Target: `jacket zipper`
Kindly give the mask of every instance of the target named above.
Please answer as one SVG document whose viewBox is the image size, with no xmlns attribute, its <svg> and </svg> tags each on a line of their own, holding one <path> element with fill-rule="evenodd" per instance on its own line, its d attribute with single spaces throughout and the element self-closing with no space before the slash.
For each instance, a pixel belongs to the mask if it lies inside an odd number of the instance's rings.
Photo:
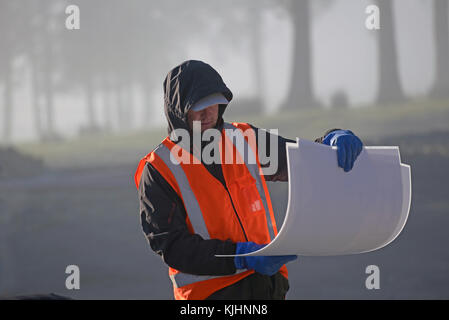
<svg viewBox="0 0 449 320">
<path fill-rule="evenodd" d="M 245 238 L 248 243 L 248 239 L 242 223 L 240 219 L 236 209 L 235 208 L 232 198 L 228 189 L 226 185 L 224 185 L 224 187 L 228 194 L 235 214 L 237 218 L 243 232 Z"/>
<path fill-rule="evenodd" d="M 213 178 L 217 180 L 224 188 L 228 194 L 230 200 L 236 217 L 239 223 L 243 233 L 246 240 L 248 243 L 248 238 L 245 231 L 241 220 L 234 205 L 231 195 L 226 185 L 227 184 L 223 182 L 215 176 L 210 172 L 209 172 Z M 220 165 L 220 169 L 221 171 L 221 167 Z M 208 171 L 210 170 L 205 169 Z M 204 167 L 204 164 L 203 165 Z"/>
</svg>

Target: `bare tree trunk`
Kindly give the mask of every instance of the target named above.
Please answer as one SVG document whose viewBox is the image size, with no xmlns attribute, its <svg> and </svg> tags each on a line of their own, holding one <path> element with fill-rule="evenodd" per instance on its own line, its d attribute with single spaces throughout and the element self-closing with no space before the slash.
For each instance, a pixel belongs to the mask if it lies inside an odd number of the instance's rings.
<svg viewBox="0 0 449 320">
<path fill-rule="evenodd" d="M 44 71 L 43 80 L 44 78 L 43 84 L 43 88 L 45 100 L 46 116 L 46 133 L 49 137 L 53 135 L 54 131 L 54 117 L 53 113 L 54 108 L 53 91 L 52 79 L 50 63 L 48 61 Z"/>
<path fill-rule="evenodd" d="M 142 83 L 141 86 L 143 94 L 143 105 L 144 103 L 143 110 L 143 122 L 142 124 L 145 129 L 148 129 L 148 126 L 152 123 L 153 119 L 152 110 L 152 94 L 151 87 L 147 81 L 144 82 L 146 83 Z"/>
<path fill-rule="evenodd" d="M 393 4 L 391 0 L 377 0 L 380 12 L 380 29 L 378 33 L 378 66 L 379 70 L 377 103 L 381 104 L 395 102 L 399 102 L 405 100 L 400 81 L 398 65 L 396 41 L 395 40 L 394 13 Z"/>
<path fill-rule="evenodd" d="M 116 80 L 115 87 L 115 94 L 116 102 L 115 104 L 116 108 L 117 122 L 117 126 L 119 131 L 123 131 L 124 127 L 124 123 L 123 104 L 123 87 L 119 80 Z"/>
<path fill-rule="evenodd" d="M 25 50 L 27 55 L 30 67 L 30 92 L 32 108 L 34 129 L 36 138 L 41 141 L 44 137 L 44 132 L 42 120 L 43 112 L 40 99 L 42 91 L 42 20 L 42 8 L 40 5 L 39 1 L 31 1 L 28 6 L 24 6 L 24 14 L 28 23 L 26 26 L 28 38 L 26 42 L 27 46 Z"/>
<path fill-rule="evenodd" d="M 110 78 L 106 75 L 102 77 L 102 95 L 103 105 L 104 123 L 104 127 L 106 131 L 110 131 L 112 129 L 111 108 L 112 104 L 111 97 L 111 89 Z"/>
<path fill-rule="evenodd" d="M 8 144 L 11 142 L 12 130 L 12 124 L 13 118 L 12 120 L 13 100 L 13 91 L 12 68 L 12 60 L 10 54 L 5 55 L 7 58 L 5 62 L 4 79 L 4 103 L 3 126 L 3 139 L 6 144 Z"/>
<path fill-rule="evenodd" d="M 434 32 L 436 51 L 436 76 L 434 85 L 431 91 L 431 96 L 438 97 L 449 97 L 449 34 L 448 11 L 448 0 L 433 0 L 434 14 Z"/>
<path fill-rule="evenodd" d="M 311 67 L 312 63 L 311 57 L 310 16 L 310 12 L 309 8 L 310 4 L 309 0 L 292 0 L 291 5 L 290 12 L 292 16 L 292 20 L 294 29 L 293 48 L 293 69 L 291 75 L 290 86 L 286 100 L 282 107 L 288 109 L 305 108 L 319 106 L 314 96 Z"/>
<path fill-rule="evenodd" d="M 262 14 L 261 9 L 257 7 L 250 11 L 250 31 L 250 43 L 252 56 L 251 62 L 252 60 L 255 89 L 256 98 L 259 102 L 258 110 L 254 110 L 259 112 L 264 111 L 264 89 L 263 72 L 262 41 L 263 41 L 261 32 L 262 22 Z"/>
<path fill-rule="evenodd" d="M 131 85 L 126 85 L 124 90 L 125 96 L 123 108 L 123 112 L 125 121 L 125 126 L 126 130 L 127 130 L 131 129 L 133 125 L 134 105 L 134 93 L 133 86 Z"/>
<path fill-rule="evenodd" d="M 50 34 L 48 31 L 43 34 L 44 51 L 43 78 L 43 92 L 45 100 L 46 118 L 46 130 L 45 130 L 47 138 L 52 139 L 55 137 L 54 126 L 54 112 L 53 71 L 53 51 L 52 42 L 50 38 Z"/>
<path fill-rule="evenodd" d="M 39 94 L 40 90 L 39 89 L 38 70 L 38 66 L 36 54 L 35 52 L 32 52 L 30 61 L 31 69 L 31 96 L 33 111 L 33 116 L 35 129 L 38 139 L 42 139 L 42 133 L 41 112 L 39 102 Z M 29 49 L 34 51 L 34 48 Z"/>
<path fill-rule="evenodd" d="M 92 79 L 90 75 L 88 75 L 85 83 L 86 103 L 87 110 L 88 124 L 89 129 L 92 129 L 96 127 L 96 121 L 94 105 L 94 93 Z"/>
</svg>

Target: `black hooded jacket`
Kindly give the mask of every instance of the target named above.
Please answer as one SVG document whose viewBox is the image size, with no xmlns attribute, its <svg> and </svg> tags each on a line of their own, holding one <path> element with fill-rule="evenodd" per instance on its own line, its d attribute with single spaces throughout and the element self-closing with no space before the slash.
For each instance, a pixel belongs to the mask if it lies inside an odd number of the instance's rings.
<svg viewBox="0 0 449 320">
<path fill-rule="evenodd" d="M 200 275 L 230 275 L 236 272 L 233 258 L 215 258 L 216 254 L 235 254 L 236 244 L 229 241 L 224 241 L 216 239 L 204 239 L 199 235 L 190 233 L 187 228 L 186 222 L 186 212 L 181 199 L 168 183 L 151 164 L 146 163 L 141 178 L 139 189 L 141 224 L 145 235 L 153 251 L 160 255 L 167 265 L 185 273 Z M 164 82 L 164 103 L 169 135 L 175 129 L 182 128 L 190 131 L 187 120 L 187 112 L 199 100 L 211 94 L 219 92 L 223 94 L 230 103 L 233 96 L 218 73 L 209 65 L 203 62 L 191 60 L 179 65 L 169 72 Z M 226 298 L 272 298 L 278 296 L 282 298 L 288 289 L 288 281 L 278 272 L 274 277 L 265 276 L 258 274 L 246 277 L 230 288 L 225 288 L 217 292 L 217 297 Z M 287 181 L 286 142 L 296 142 L 276 135 L 278 142 L 278 158 L 279 164 L 277 172 L 271 176 L 265 175 L 266 181 Z M 223 184 L 225 183 L 220 164 L 213 163 L 209 165 L 204 164 L 208 171 Z M 223 125 L 223 116 L 227 105 L 219 105 L 218 120 L 215 127 L 221 130 Z M 255 289 L 248 293 L 240 289 L 245 287 Z M 257 296 L 256 292 L 272 292 L 267 295 Z M 269 138 L 267 134 L 267 155 L 269 151 Z M 315 141 L 321 142 L 323 136 Z M 254 130 L 259 131 L 256 127 L 252 126 Z M 265 288 L 256 290 L 259 286 Z M 229 292 L 228 296 L 222 292 Z"/>
</svg>

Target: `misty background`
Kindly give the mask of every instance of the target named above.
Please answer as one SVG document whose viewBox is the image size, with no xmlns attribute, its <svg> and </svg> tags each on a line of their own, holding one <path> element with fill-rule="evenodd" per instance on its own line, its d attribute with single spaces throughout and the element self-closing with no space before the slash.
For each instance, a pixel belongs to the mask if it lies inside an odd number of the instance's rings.
<svg viewBox="0 0 449 320">
<path fill-rule="evenodd" d="M 401 235 L 390 246 L 375 252 L 353 256 L 312 258 L 304 257 L 289 265 L 290 299 L 327 298 L 438 298 L 449 298 L 449 252 L 445 247 L 449 241 L 449 202 L 447 198 L 449 171 L 449 32 L 447 0 L 296 0 L 161 1 L 77 0 L 0 0 L 0 296 L 55 292 L 76 298 L 172 299 L 172 290 L 167 268 L 146 242 L 139 225 L 139 206 L 133 178 L 138 161 L 155 147 L 166 135 L 162 83 L 168 71 L 185 60 L 193 59 L 206 61 L 219 72 L 234 96 L 224 115 L 225 121 L 238 121 L 269 129 L 277 128 L 284 137 L 313 139 L 336 127 L 351 129 L 368 145 L 399 145 L 403 163 L 410 164 L 412 171 L 412 206 L 409 219 Z M 269 183 L 280 229 L 287 202 L 287 183 Z M 72 264 L 79 265 L 81 274 L 81 289 L 72 291 L 65 289 L 65 267 Z M 381 290 L 367 290 L 365 268 L 371 264 L 379 265 L 381 275 Z M 380 12 L 380 30 L 370 30 L 364 25 L 370 14 L 365 11 L 369 5 L 378 5 Z M 79 7 L 80 29 L 66 29 L 66 9 L 71 4 Z"/>
</svg>

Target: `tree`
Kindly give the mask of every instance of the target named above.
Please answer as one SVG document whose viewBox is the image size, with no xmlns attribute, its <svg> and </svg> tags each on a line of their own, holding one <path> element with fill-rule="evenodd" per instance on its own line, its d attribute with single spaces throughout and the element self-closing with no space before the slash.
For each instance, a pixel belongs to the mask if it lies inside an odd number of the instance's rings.
<svg viewBox="0 0 449 320">
<path fill-rule="evenodd" d="M 430 95 L 434 97 L 449 97 L 449 34 L 448 11 L 448 0 L 433 0 L 434 16 L 434 23 L 433 23 L 436 52 L 436 75 L 434 84 Z"/>
<path fill-rule="evenodd" d="M 64 21 L 61 17 L 64 10 L 65 1 L 51 0 L 21 1 L 22 7 L 16 18 L 20 17 L 23 21 L 21 24 L 23 31 L 21 34 L 24 44 L 24 48 L 23 52 L 29 63 L 31 75 L 31 95 L 34 124 L 36 135 L 40 140 L 48 140 L 52 141 L 61 139 L 61 137 L 57 134 L 54 121 L 55 115 L 55 107 L 54 98 L 60 82 L 56 80 L 60 72 L 61 65 L 60 48 L 62 33 L 64 30 Z"/>
<path fill-rule="evenodd" d="M 63 41 L 63 54 L 65 62 L 63 72 L 67 90 L 83 89 L 85 98 L 87 121 L 82 130 L 90 132 L 99 130 L 98 109 L 94 97 L 99 91 L 102 97 L 105 117 L 105 125 L 111 127 L 113 120 L 117 120 L 117 129 L 126 130 L 133 126 L 134 110 L 133 104 L 135 89 L 140 89 L 144 100 L 145 108 L 142 119 L 145 124 L 152 121 L 150 97 L 153 88 L 162 82 L 159 75 L 168 70 L 161 70 L 174 56 L 186 51 L 189 38 L 185 37 L 198 23 L 198 19 L 194 19 L 194 8 L 178 0 L 157 3 L 141 0 L 125 2 L 118 0 L 99 1 L 77 0 L 80 9 L 81 25 L 80 30 L 68 32 Z M 184 10 L 183 6 L 191 11 Z"/>
<path fill-rule="evenodd" d="M 378 33 L 378 66 L 379 70 L 378 85 L 377 103 L 382 104 L 399 102 L 405 100 L 400 80 L 398 64 L 397 49 L 395 38 L 394 13 L 393 2 L 390 0 L 377 0 L 380 13 L 380 29 Z"/>
<path fill-rule="evenodd" d="M 231 113 L 236 115 L 244 113 L 263 112 L 263 99 L 265 90 L 263 53 L 263 49 L 266 39 L 262 33 L 263 13 L 265 9 L 277 6 L 272 0 L 250 0 L 244 1 L 232 0 L 224 2 L 215 0 L 216 1 L 208 1 L 206 5 L 202 5 L 198 15 L 204 24 L 208 23 L 207 19 L 214 15 L 214 22 L 219 24 L 218 31 L 213 35 L 221 41 L 216 41 L 212 40 L 216 54 L 223 59 L 227 59 L 223 52 L 242 50 L 242 46 L 249 51 L 249 59 L 248 63 L 250 66 L 252 82 L 254 86 L 254 97 L 247 100 L 239 100 L 245 108 L 232 109 Z"/>
<path fill-rule="evenodd" d="M 15 28 L 18 27 L 17 22 L 13 17 L 18 13 L 20 5 L 16 2 L 6 1 L 2 1 L 0 4 L 0 41 L 2 48 L 0 51 L 0 81 L 3 85 L 3 103 L 2 126 L 2 139 L 5 144 L 10 143 L 12 134 L 13 110 L 13 92 L 14 88 L 13 73 L 13 64 L 15 56 L 18 54 L 18 44 L 16 41 L 17 34 Z"/>
<path fill-rule="evenodd" d="M 310 0 L 292 0 L 287 6 L 288 11 L 291 15 L 291 19 L 293 26 L 293 54 L 292 69 L 287 97 L 282 106 L 283 109 L 290 109 L 315 107 L 319 105 L 315 97 L 312 80 L 312 72 L 311 67 L 312 63 L 311 52 L 311 25 Z"/>
</svg>

